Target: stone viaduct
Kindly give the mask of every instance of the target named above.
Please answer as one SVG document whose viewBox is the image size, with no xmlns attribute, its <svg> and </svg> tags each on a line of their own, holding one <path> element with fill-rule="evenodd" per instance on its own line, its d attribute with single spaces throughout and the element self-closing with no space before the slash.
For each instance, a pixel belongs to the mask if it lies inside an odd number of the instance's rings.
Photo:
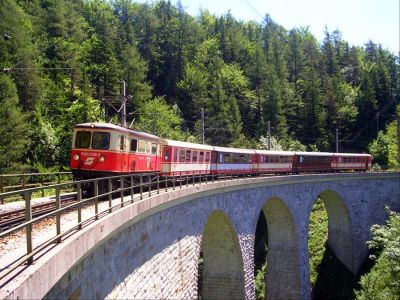
<svg viewBox="0 0 400 300">
<path fill-rule="evenodd" d="M 328 244 L 340 261 L 353 273 L 357 272 L 368 253 L 366 241 L 370 239 L 370 228 L 372 224 L 383 224 L 386 218 L 385 206 L 398 211 L 400 207 L 400 173 L 366 174 L 340 174 L 251 178 L 233 181 L 210 182 L 149 197 L 116 211 L 72 236 L 46 253 L 11 282 L 3 286 L 0 295 L 5 298 L 90 299 L 195 299 L 200 287 L 203 299 L 254 299 L 254 247 L 257 223 L 260 215 L 264 215 L 267 225 L 268 243 L 266 289 L 266 299 L 311 299 L 308 253 L 308 228 L 311 209 L 318 197 L 322 199 L 328 213 Z M 202 261 L 202 281 L 198 282 L 200 256 Z"/>
</svg>

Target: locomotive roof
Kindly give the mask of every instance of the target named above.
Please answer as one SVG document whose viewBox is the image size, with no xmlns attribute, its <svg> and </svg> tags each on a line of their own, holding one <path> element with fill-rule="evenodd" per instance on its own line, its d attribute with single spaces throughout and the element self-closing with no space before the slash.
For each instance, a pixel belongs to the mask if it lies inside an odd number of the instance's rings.
<svg viewBox="0 0 400 300">
<path fill-rule="evenodd" d="M 290 156 L 294 156 L 295 154 L 295 152 L 291 151 L 285 151 L 265 150 L 255 150 L 256 155 L 257 154 L 266 155 L 273 155 Z"/>
<path fill-rule="evenodd" d="M 224 147 L 214 146 L 214 151 L 229 153 L 249 154 L 255 154 L 255 150 L 249 149 L 244 149 L 234 148 Z"/>
<path fill-rule="evenodd" d="M 199 144 L 187 142 L 178 141 L 166 139 L 163 139 L 163 145 L 175 147 L 187 148 L 194 149 L 205 150 L 212 151 L 214 147 L 209 145 Z"/>
<path fill-rule="evenodd" d="M 100 129 L 104 129 L 123 132 L 126 133 L 136 135 L 145 138 L 160 140 L 161 138 L 155 135 L 153 135 L 148 133 L 132 130 L 132 129 L 113 124 L 107 123 L 82 123 L 80 124 L 76 124 L 74 128 L 87 128 Z"/>
</svg>

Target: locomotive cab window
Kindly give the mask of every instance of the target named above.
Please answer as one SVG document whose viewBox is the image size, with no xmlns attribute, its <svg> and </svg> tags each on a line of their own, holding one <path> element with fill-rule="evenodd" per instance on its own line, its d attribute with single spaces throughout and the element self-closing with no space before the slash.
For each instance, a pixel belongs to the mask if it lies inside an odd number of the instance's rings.
<svg viewBox="0 0 400 300">
<path fill-rule="evenodd" d="M 159 142 L 157 145 L 157 155 L 159 155 L 160 157 L 161 153 L 161 145 Z"/>
<path fill-rule="evenodd" d="M 110 143 L 110 133 L 108 132 L 93 132 L 92 139 L 92 148 L 95 149 L 105 150 L 109 149 Z"/>
<path fill-rule="evenodd" d="M 125 137 L 124 135 L 120 135 L 120 144 L 119 142 L 120 148 L 119 148 L 122 152 L 125 148 Z"/>
<path fill-rule="evenodd" d="M 137 151 L 137 147 L 138 141 L 135 139 L 131 139 L 130 147 L 130 151 L 132 152 L 136 152 Z"/>
<path fill-rule="evenodd" d="M 152 143 L 151 146 L 151 153 L 153 154 L 157 154 L 157 144 L 156 143 Z"/>
<path fill-rule="evenodd" d="M 90 146 L 91 136 L 91 132 L 87 131 L 79 131 L 76 134 L 75 148 L 89 148 Z"/>
<path fill-rule="evenodd" d="M 147 142 L 146 148 L 146 152 L 149 154 L 150 154 L 152 150 L 152 146 L 151 142 Z"/>
<path fill-rule="evenodd" d="M 146 151 L 146 142 L 141 140 L 139 140 L 138 148 L 138 152 L 145 153 Z"/>
</svg>

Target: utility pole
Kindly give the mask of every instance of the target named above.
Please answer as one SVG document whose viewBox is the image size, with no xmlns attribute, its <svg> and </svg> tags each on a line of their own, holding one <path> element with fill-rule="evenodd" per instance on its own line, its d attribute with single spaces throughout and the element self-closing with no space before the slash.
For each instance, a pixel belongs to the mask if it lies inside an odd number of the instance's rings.
<svg viewBox="0 0 400 300">
<path fill-rule="evenodd" d="M 124 80 L 122 80 L 122 86 L 121 90 L 122 98 L 121 115 L 121 125 L 122 127 L 126 127 L 126 84 Z"/>
<path fill-rule="evenodd" d="M 339 135 L 338 128 L 336 128 L 336 153 L 339 153 Z"/>
<path fill-rule="evenodd" d="M 201 108 L 201 120 L 202 126 L 201 124 L 202 128 L 201 126 L 202 142 L 203 145 L 205 142 L 205 129 L 204 114 L 204 110 L 205 109 Z"/>
<path fill-rule="evenodd" d="M 397 119 L 397 168 L 400 168 L 400 117 L 398 114 Z"/>
<path fill-rule="evenodd" d="M 271 128 L 270 121 L 268 121 L 267 123 L 267 127 L 268 143 L 268 150 L 271 150 Z"/>
<path fill-rule="evenodd" d="M 376 126 L 377 136 L 379 132 L 379 118 L 380 114 L 378 111 L 376 114 Z"/>
</svg>

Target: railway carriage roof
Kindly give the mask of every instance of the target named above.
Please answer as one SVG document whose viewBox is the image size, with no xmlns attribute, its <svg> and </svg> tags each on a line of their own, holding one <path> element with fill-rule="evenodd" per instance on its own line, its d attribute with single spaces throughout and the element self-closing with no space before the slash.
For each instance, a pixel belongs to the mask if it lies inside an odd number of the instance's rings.
<svg viewBox="0 0 400 300">
<path fill-rule="evenodd" d="M 231 153 L 248 154 L 255 154 L 255 150 L 247 149 L 240 149 L 236 148 L 222 147 L 214 146 L 214 151 L 227 153 Z"/>
<path fill-rule="evenodd" d="M 333 153 L 325 152 L 295 152 L 295 155 L 302 156 L 322 156 L 320 157 L 326 156 L 324 157 L 329 156 L 333 156 Z"/>
<path fill-rule="evenodd" d="M 271 155 L 288 156 L 294 156 L 295 154 L 295 152 L 291 151 L 283 151 L 265 150 L 255 150 L 256 155 L 257 154 L 264 155 Z"/>
<path fill-rule="evenodd" d="M 162 142 L 164 146 L 168 146 L 182 148 L 197 149 L 199 150 L 212 151 L 214 147 L 209 145 L 200 144 L 185 142 L 178 141 L 166 139 L 163 139 L 163 142 Z"/>
<path fill-rule="evenodd" d="M 372 155 L 370 154 L 360 153 L 362 154 L 350 153 L 334 153 L 333 156 L 338 157 L 372 157 Z"/>
<path fill-rule="evenodd" d="M 160 140 L 161 138 L 155 135 L 150 134 L 143 132 L 137 131 L 117 125 L 113 124 L 105 123 L 80 123 L 82 124 L 78 124 L 73 128 L 80 128 L 99 129 L 103 129 L 117 131 L 134 135 L 138 136 L 143 138 Z"/>
</svg>

